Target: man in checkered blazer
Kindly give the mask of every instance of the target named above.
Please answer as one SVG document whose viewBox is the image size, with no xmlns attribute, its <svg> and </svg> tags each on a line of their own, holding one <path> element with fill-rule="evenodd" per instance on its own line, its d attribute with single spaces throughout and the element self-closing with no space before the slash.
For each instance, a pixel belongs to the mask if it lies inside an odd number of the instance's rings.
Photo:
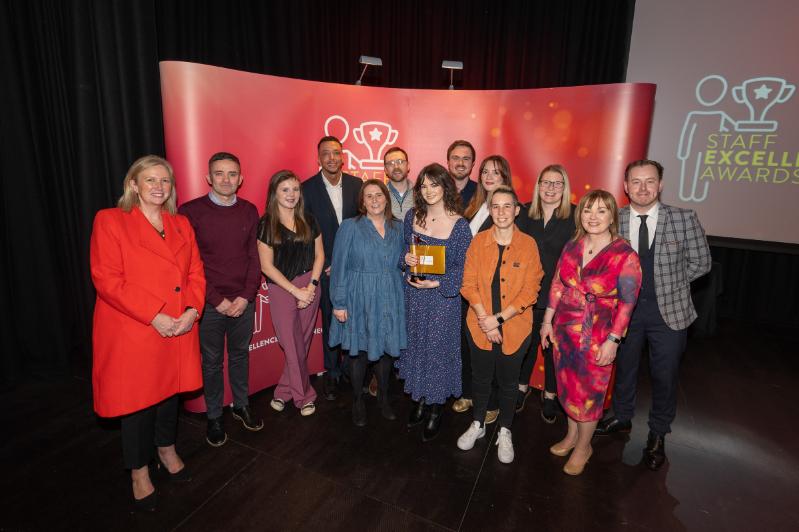
<svg viewBox="0 0 799 532">
<path fill-rule="evenodd" d="M 614 416 L 603 420 L 597 425 L 596 434 L 601 435 L 629 431 L 635 408 L 636 385 L 640 358 L 644 343 L 649 343 L 649 358 L 652 387 L 652 404 L 649 416 L 649 434 L 643 460 L 650 469 L 657 470 L 666 461 L 664 439 L 675 416 L 679 363 L 687 341 L 687 329 L 697 316 L 691 299 L 690 282 L 707 273 L 711 266 L 711 257 L 704 231 L 694 211 L 665 205 L 658 201 L 663 187 L 663 167 L 656 161 L 640 160 L 631 163 L 626 167 L 624 187 L 631 203 L 619 211 L 619 234 L 627 238 L 640 257 L 643 276 L 639 298 L 617 360 L 613 402 Z"/>
</svg>

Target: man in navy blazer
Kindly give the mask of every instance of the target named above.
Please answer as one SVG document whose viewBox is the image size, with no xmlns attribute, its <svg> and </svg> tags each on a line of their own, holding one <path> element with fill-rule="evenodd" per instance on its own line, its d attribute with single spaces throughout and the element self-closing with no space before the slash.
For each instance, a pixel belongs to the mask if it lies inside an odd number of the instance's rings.
<svg viewBox="0 0 799 532">
<path fill-rule="evenodd" d="M 321 230 L 325 257 L 324 265 L 325 269 L 320 281 L 322 287 L 320 306 L 322 314 L 322 323 L 325 376 L 323 394 L 327 400 L 335 400 L 342 367 L 339 347 L 331 348 L 329 344 L 329 329 L 332 317 L 332 305 L 329 294 L 330 282 L 330 266 L 336 233 L 342 220 L 356 216 L 358 212 L 357 200 L 362 183 L 361 179 L 342 172 L 343 160 L 341 142 L 334 136 L 325 136 L 319 142 L 317 148 L 320 171 L 302 183 L 302 191 L 306 211 L 311 213 L 316 219 Z"/>
<path fill-rule="evenodd" d="M 691 299 L 690 282 L 710 271 L 711 257 L 704 231 L 694 211 L 665 205 L 658 200 L 663 187 L 663 167 L 657 161 L 639 160 L 629 164 L 625 172 L 624 187 L 631 204 L 619 210 L 619 234 L 628 240 L 639 255 L 642 271 L 642 284 L 637 303 L 617 359 L 613 401 L 614 416 L 603 420 L 597 425 L 596 434 L 605 435 L 617 432 L 629 432 L 634 411 L 639 362 L 644 343 L 649 344 L 649 362 L 652 387 L 652 404 L 649 416 L 649 434 L 644 454 L 644 463 L 652 470 L 658 470 L 666 460 L 664 443 L 665 435 L 670 432 L 676 411 L 679 362 L 687 342 L 687 327 L 698 317 Z"/>
</svg>

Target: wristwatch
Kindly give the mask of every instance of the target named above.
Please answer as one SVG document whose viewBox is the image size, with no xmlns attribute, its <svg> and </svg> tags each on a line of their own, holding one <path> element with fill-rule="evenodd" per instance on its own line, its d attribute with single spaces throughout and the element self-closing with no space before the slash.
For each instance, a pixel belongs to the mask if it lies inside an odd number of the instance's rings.
<svg viewBox="0 0 799 532">
<path fill-rule="evenodd" d="M 620 344 L 622 339 L 612 334 L 608 334 L 608 339 L 617 344 Z"/>
<path fill-rule="evenodd" d="M 496 314 L 495 316 L 498 324 L 501 325 L 505 322 L 505 319 L 500 315 L 502 314 Z"/>
<path fill-rule="evenodd" d="M 312 279 L 311 282 L 314 286 L 318 286 L 319 284 L 319 280 L 315 279 Z"/>
</svg>

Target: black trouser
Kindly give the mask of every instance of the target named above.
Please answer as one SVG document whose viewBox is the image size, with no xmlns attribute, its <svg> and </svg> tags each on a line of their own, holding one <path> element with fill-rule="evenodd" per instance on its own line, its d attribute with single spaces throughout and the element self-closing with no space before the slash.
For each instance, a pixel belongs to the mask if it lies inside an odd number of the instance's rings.
<svg viewBox="0 0 799 532">
<path fill-rule="evenodd" d="M 498 383 L 499 426 L 510 429 L 515 412 L 515 407 L 518 390 L 518 378 L 524 354 L 529 348 L 531 340 L 529 335 L 517 351 L 511 355 L 503 354 L 501 344 L 493 344 L 490 351 L 483 350 L 477 347 L 469 337 L 472 362 L 473 394 L 473 419 L 483 424 L 489 400 L 493 379 Z"/>
<path fill-rule="evenodd" d="M 248 407 L 249 351 L 249 344 L 253 334 L 254 322 L 254 303 L 249 303 L 241 316 L 237 318 L 230 317 L 220 313 L 210 304 L 206 304 L 204 313 L 199 325 L 199 332 L 204 392 L 208 419 L 214 419 L 222 416 L 224 389 L 224 358 L 225 340 L 227 336 L 228 364 L 228 375 L 235 407 Z"/>
<path fill-rule="evenodd" d="M 639 299 L 617 358 L 613 402 L 614 415 L 621 421 L 631 420 L 635 410 L 636 389 L 641 353 L 645 342 L 649 343 L 649 360 L 652 385 L 652 405 L 649 415 L 649 427 L 652 432 L 661 436 L 670 432 L 670 425 L 676 414 L 679 363 L 685 348 L 687 339 L 687 329 L 673 330 L 666 324 L 660 313 L 656 299 Z"/>
<path fill-rule="evenodd" d="M 530 346 L 524 356 L 519 377 L 519 385 L 529 385 L 532 372 L 534 368 L 537 357 L 537 351 L 540 344 L 540 331 L 543 319 L 545 313 L 545 309 L 534 308 L 533 313 L 533 325 Z M 544 361 L 545 375 L 545 389 L 547 392 L 556 393 L 557 389 L 552 351 L 552 343 L 546 349 L 542 349 L 542 353 Z"/>
<path fill-rule="evenodd" d="M 149 464 L 153 457 L 154 447 L 167 447 L 175 444 L 176 437 L 178 402 L 178 396 L 174 395 L 164 401 L 128 415 L 121 418 L 121 435 L 124 467 L 128 469 L 138 469 Z"/>
<path fill-rule="evenodd" d="M 339 346 L 331 348 L 329 345 L 329 331 L 333 312 L 332 303 L 330 299 L 330 276 L 323 272 L 320 280 L 321 292 L 320 308 L 322 315 L 322 338 L 324 361 L 324 367 L 328 373 L 328 377 L 338 379 L 342 374 L 341 350 Z"/>
<path fill-rule="evenodd" d="M 366 371 L 369 363 L 366 352 L 360 351 L 356 357 L 350 357 L 350 376 L 354 399 L 358 399 L 362 393 L 363 389 Z M 390 372 L 393 365 L 393 358 L 388 355 L 383 355 L 379 360 L 374 363 L 374 372 L 378 381 L 378 395 L 381 401 L 388 401 L 388 392 Z"/>
<path fill-rule="evenodd" d="M 466 322 L 466 317 L 469 305 L 465 298 L 461 298 L 462 304 L 461 327 L 461 350 L 462 372 L 462 392 L 461 397 L 465 399 L 473 399 L 472 382 L 473 384 L 471 346 L 472 344 L 471 335 Z M 498 407 L 498 385 L 495 378 L 491 385 L 491 390 L 488 402 L 488 410 L 496 410 Z"/>
</svg>

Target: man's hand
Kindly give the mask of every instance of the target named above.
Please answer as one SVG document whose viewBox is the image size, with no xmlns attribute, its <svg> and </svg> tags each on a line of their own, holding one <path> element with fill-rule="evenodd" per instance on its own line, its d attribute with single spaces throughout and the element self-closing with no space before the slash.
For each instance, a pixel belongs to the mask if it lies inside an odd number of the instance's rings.
<svg viewBox="0 0 799 532">
<path fill-rule="evenodd" d="M 225 297 L 222 302 L 217 306 L 215 307 L 216 311 L 223 315 L 230 316 L 229 311 L 230 307 L 232 306 L 232 302 Z"/>
<path fill-rule="evenodd" d="M 248 302 L 245 298 L 237 297 L 232 303 L 228 310 L 227 315 L 235 318 L 240 317 L 247 308 Z"/>
</svg>

